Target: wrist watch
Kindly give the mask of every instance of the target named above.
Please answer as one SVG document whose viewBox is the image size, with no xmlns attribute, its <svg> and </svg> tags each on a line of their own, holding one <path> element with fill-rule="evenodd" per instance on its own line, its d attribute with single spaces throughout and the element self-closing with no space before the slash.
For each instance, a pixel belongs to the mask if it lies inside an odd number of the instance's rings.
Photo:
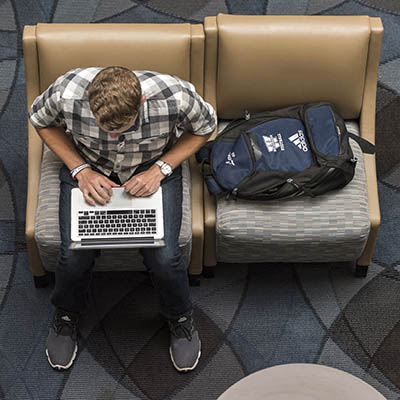
<svg viewBox="0 0 400 400">
<path fill-rule="evenodd" d="M 154 163 L 159 166 L 162 174 L 167 177 L 168 175 L 169 177 L 172 173 L 173 172 L 172 167 L 170 164 L 165 162 L 161 160 L 158 160 Z"/>
</svg>

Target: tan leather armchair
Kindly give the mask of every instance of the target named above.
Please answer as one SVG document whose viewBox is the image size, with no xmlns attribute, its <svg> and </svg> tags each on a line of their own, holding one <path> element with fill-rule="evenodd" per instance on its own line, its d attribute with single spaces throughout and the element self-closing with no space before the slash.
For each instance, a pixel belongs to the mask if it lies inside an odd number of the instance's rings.
<svg viewBox="0 0 400 400">
<path fill-rule="evenodd" d="M 50 85 L 59 76 L 71 69 L 79 67 L 121 65 L 136 70 L 149 70 L 176 75 L 193 83 L 199 94 L 203 94 L 204 34 L 202 25 L 182 24 L 39 24 L 35 26 L 24 26 L 23 44 L 27 91 L 27 104 L 29 109 L 34 99 Z M 26 222 L 26 238 L 30 261 L 30 265 L 36 287 L 47 285 L 46 270 L 53 270 L 55 262 L 55 251 L 57 247 L 57 230 L 54 230 L 54 238 L 39 232 L 37 217 L 39 211 L 53 212 L 51 224 L 59 226 L 54 216 L 58 205 L 57 181 L 55 182 L 59 165 L 43 143 L 28 120 L 29 149 L 28 154 L 28 180 Z M 187 226 L 183 245 L 192 279 L 195 283 L 202 270 L 203 242 L 203 188 L 199 171 L 194 156 L 186 163 L 187 174 L 187 187 L 186 205 L 188 209 L 183 217 Z M 38 205 L 41 196 L 53 196 L 55 203 L 54 207 L 47 204 Z M 126 255 L 125 261 L 132 259 L 131 255 Z M 45 214 L 41 214 L 41 220 L 47 218 Z M 51 179 L 45 178 L 47 173 L 51 175 Z M 45 161 L 47 170 L 43 171 Z"/>
<path fill-rule="evenodd" d="M 316 101 L 328 101 L 336 103 L 350 130 L 375 143 L 375 109 L 377 77 L 383 28 L 380 18 L 364 16 L 243 16 L 221 14 L 216 17 L 206 17 L 204 24 L 206 41 L 205 88 L 205 99 L 217 109 L 219 119 L 226 120 L 243 117 L 245 110 L 256 112 Z M 362 154 L 356 148 L 359 154 L 357 182 L 339 192 L 332 192 L 314 199 L 304 199 L 275 202 L 254 203 L 239 200 L 233 205 L 222 198 L 212 198 L 205 187 L 204 196 L 205 228 L 204 267 L 210 269 L 218 262 L 294 262 L 357 261 L 356 276 L 365 276 L 371 261 L 380 220 L 375 163 L 375 155 Z M 350 203 L 346 196 L 352 196 Z"/>
</svg>

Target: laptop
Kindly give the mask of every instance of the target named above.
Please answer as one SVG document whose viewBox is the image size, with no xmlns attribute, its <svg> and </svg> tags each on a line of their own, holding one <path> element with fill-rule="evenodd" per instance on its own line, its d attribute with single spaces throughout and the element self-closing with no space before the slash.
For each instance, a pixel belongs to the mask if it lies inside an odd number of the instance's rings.
<svg viewBox="0 0 400 400">
<path fill-rule="evenodd" d="M 99 205 L 91 206 L 86 202 L 80 189 L 75 187 L 71 193 L 71 240 L 70 249 L 97 249 L 120 248 L 165 247 L 164 236 L 162 193 L 161 187 L 153 195 L 146 197 L 135 197 L 125 192 L 124 187 L 113 188 L 112 197 L 106 205 Z"/>
</svg>

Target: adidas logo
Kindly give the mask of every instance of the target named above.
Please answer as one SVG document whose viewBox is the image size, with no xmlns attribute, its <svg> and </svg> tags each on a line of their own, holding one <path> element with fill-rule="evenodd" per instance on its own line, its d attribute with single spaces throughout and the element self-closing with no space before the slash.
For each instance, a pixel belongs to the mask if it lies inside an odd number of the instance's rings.
<svg viewBox="0 0 400 400">
<path fill-rule="evenodd" d="M 71 322 L 71 318 L 70 320 L 69 316 L 65 315 L 66 316 L 62 316 L 61 319 L 68 322 Z"/>
<path fill-rule="evenodd" d="M 227 161 L 224 163 L 229 164 L 231 164 L 229 165 L 235 166 L 235 164 L 233 160 L 234 157 L 236 156 L 234 152 L 229 152 L 227 157 Z"/>
<path fill-rule="evenodd" d="M 282 137 L 280 133 L 279 133 L 275 136 L 271 135 L 267 136 L 263 136 L 264 141 L 267 148 L 268 152 L 275 152 L 280 149 L 282 151 L 286 150 L 285 149 L 283 142 Z"/>
<path fill-rule="evenodd" d="M 289 140 L 300 149 L 307 153 L 308 149 L 308 148 L 303 131 L 302 130 L 298 130 L 295 134 L 289 137 Z"/>
</svg>

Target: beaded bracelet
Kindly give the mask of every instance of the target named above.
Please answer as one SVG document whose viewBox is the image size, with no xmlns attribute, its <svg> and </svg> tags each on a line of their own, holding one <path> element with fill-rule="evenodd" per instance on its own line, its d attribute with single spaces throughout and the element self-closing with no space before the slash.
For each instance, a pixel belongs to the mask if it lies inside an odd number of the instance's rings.
<svg viewBox="0 0 400 400">
<path fill-rule="evenodd" d="M 75 176 L 81 171 L 86 168 L 90 168 L 90 164 L 85 163 L 78 166 L 71 170 L 70 173 L 72 178 L 75 179 Z"/>
</svg>

